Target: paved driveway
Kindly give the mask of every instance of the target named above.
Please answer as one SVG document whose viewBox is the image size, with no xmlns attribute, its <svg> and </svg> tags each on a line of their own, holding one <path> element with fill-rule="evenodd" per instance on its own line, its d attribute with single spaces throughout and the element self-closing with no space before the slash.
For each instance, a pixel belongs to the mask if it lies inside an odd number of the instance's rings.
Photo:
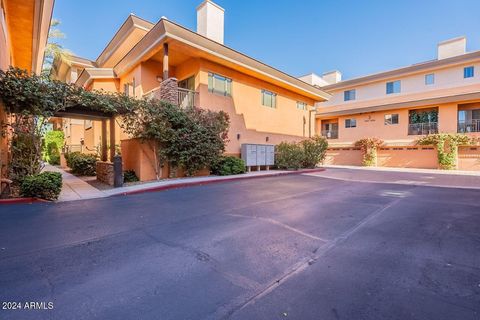
<svg viewBox="0 0 480 320">
<path fill-rule="evenodd" d="M 0 310 L 0 319 L 354 319 L 480 319 L 480 190 L 439 188 L 413 185 L 372 183 L 336 180 L 317 176 L 297 175 L 241 181 L 123 197 L 117 197 L 57 204 L 0 206 L 0 300 L 19 302 L 53 302 L 53 310 Z"/>
</svg>

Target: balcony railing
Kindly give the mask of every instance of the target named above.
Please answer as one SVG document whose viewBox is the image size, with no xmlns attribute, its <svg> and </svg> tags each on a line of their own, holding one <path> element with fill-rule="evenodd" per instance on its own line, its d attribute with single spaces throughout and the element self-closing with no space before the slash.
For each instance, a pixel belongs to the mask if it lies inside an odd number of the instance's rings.
<svg viewBox="0 0 480 320">
<path fill-rule="evenodd" d="M 338 137 L 338 130 L 322 130 L 321 135 L 326 138 L 329 139 L 337 139 Z"/>
<path fill-rule="evenodd" d="M 198 99 L 199 94 L 195 91 L 182 88 L 178 88 L 178 105 L 183 108 L 188 107 L 198 106 Z"/>
<path fill-rule="evenodd" d="M 199 97 L 199 93 L 195 91 L 182 88 L 178 88 L 178 96 L 177 105 L 183 108 L 187 107 L 198 106 Z M 156 88 L 144 94 L 144 97 L 148 99 L 157 98 L 155 99 L 160 99 L 160 88 Z"/>
<path fill-rule="evenodd" d="M 421 135 L 434 134 L 438 133 L 438 123 L 436 122 L 430 122 L 428 123 L 421 123 L 409 124 L 408 130 L 408 134 L 411 135 Z"/>
<path fill-rule="evenodd" d="M 461 133 L 480 132 L 480 119 L 473 119 L 475 120 L 463 121 L 459 121 L 458 126 L 458 132 Z"/>
</svg>

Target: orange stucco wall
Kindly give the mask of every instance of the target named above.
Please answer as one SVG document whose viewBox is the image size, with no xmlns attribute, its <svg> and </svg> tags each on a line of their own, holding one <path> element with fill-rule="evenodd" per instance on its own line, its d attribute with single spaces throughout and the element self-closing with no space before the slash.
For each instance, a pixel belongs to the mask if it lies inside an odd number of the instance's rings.
<svg viewBox="0 0 480 320">
<path fill-rule="evenodd" d="M 158 177 L 155 168 L 155 158 L 152 144 L 147 141 L 142 141 L 139 139 L 128 139 L 121 141 L 123 168 L 124 171 L 129 170 L 133 170 L 141 181 L 147 181 L 154 180 Z M 159 178 L 164 179 L 168 178 L 170 173 L 170 169 L 167 164 L 159 169 Z M 205 169 L 198 172 L 195 176 L 204 176 L 210 173 L 208 169 Z M 185 175 L 184 171 L 180 168 L 176 173 L 176 177 L 184 177 Z"/>
<path fill-rule="evenodd" d="M 382 148 L 377 151 L 377 166 L 392 167 L 415 168 L 437 169 L 438 167 L 437 151 L 433 148 L 415 147 L 398 147 L 394 148 Z"/>
<path fill-rule="evenodd" d="M 458 169 L 460 170 L 475 171 L 480 171 L 480 148 L 478 147 L 461 147 L 460 149 L 459 147 L 458 160 Z"/>
</svg>

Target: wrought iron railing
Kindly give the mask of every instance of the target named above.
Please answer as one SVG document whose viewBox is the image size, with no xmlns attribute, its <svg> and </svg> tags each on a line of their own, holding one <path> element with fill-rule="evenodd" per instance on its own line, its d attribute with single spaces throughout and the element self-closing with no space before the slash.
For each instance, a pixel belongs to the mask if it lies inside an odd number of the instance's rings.
<svg viewBox="0 0 480 320">
<path fill-rule="evenodd" d="M 421 123 L 409 124 L 408 130 L 408 134 L 411 135 L 421 135 L 434 134 L 438 133 L 438 123 L 436 122 L 430 122 L 428 123 Z"/>
<path fill-rule="evenodd" d="M 187 107 L 198 106 L 198 99 L 199 93 L 195 91 L 182 88 L 178 88 L 178 105 L 183 108 Z"/>
<path fill-rule="evenodd" d="M 461 133 L 480 132 L 480 119 L 472 119 L 474 120 L 464 121 L 459 121 L 458 126 L 458 132 Z"/>
<path fill-rule="evenodd" d="M 338 137 L 338 130 L 322 130 L 321 135 L 326 138 L 329 139 L 337 139 Z"/>
</svg>

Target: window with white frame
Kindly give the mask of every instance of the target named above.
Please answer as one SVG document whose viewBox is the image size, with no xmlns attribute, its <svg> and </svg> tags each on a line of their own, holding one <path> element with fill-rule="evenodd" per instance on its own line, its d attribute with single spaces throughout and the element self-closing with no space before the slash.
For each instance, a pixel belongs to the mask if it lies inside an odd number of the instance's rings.
<svg viewBox="0 0 480 320">
<path fill-rule="evenodd" d="M 388 82 L 386 84 L 386 94 L 400 93 L 401 89 L 401 84 L 400 80 L 396 80 L 398 81 L 394 81 Z"/>
<path fill-rule="evenodd" d="M 356 100 L 356 91 L 355 89 L 351 89 L 351 90 L 344 91 L 344 101 L 347 101 Z"/>
<path fill-rule="evenodd" d="M 213 73 L 209 72 L 208 75 L 208 88 L 209 92 L 210 92 L 218 94 L 225 96 L 231 96 L 232 92 L 232 79 Z"/>
<path fill-rule="evenodd" d="M 384 124 L 387 125 L 391 125 L 398 124 L 399 122 L 399 115 L 397 114 L 386 114 L 384 117 Z"/>
<path fill-rule="evenodd" d="M 277 94 L 267 90 L 262 89 L 261 93 L 262 97 L 262 105 L 265 106 L 273 108 L 276 108 L 276 102 Z"/>
<path fill-rule="evenodd" d="M 307 110 L 307 103 L 299 101 L 297 101 L 297 109 L 302 110 Z"/>
<path fill-rule="evenodd" d="M 356 126 L 356 119 L 352 119 L 354 118 L 350 119 L 345 119 L 345 128 L 355 128 Z"/>
</svg>

